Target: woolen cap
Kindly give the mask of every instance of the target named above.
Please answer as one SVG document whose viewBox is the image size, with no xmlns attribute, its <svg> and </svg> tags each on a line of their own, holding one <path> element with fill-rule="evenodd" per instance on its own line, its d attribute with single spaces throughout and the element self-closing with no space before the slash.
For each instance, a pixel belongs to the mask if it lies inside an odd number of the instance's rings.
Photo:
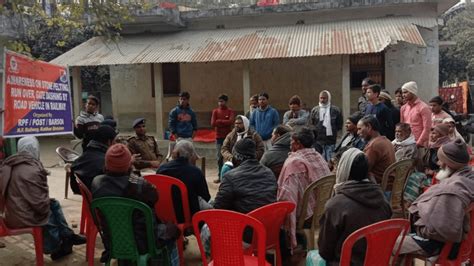
<svg viewBox="0 0 474 266">
<path fill-rule="evenodd" d="M 93 138 L 91 139 L 98 141 L 102 143 L 107 143 L 108 140 L 114 140 L 117 134 L 115 130 L 115 129 L 108 125 L 100 125 L 96 132 L 93 133 Z"/>
<path fill-rule="evenodd" d="M 437 153 L 438 159 L 444 163 L 450 168 L 454 170 L 457 170 L 467 165 L 470 160 L 470 157 L 467 148 L 466 144 L 460 139 L 456 139 L 456 140 L 443 145 L 439 148 Z"/>
<path fill-rule="evenodd" d="M 106 170 L 115 173 L 125 173 L 130 169 L 132 158 L 131 152 L 129 150 L 124 144 L 115 144 L 110 146 L 106 153 L 105 158 L 105 166 Z"/>
<path fill-rule="evenodd" d="M 415 81 L 410 81 L 406 83 L 402 86 L 402 91 L 405 90 L 412 93 L 412 94 L 417 95 L 418 91 L 417 84 Z"/>
<path fill-rule="evenodd" d="M 256 143 L 250 138 L 244 138 L 240 140 L 234 145 L 232 152 L 233 156 L 239 159 L 243 158 L 247 159 L 252 158 L 256 158 Z"/>
<path fill-rule="evenodd" d="M 382 98 L 386 99 L 387 100 L 391 101 L 393 100 L 391 96 L 387 92 L 383 91 L 381 93 L 380 91 L 379 97 Z"/>
<path fill-rule="evenodd" d="M 141 124 L 144 124 L 145 122 L 145 118 L 138 118 L 134 120 L 132 124 L 133 129 L 134 128 Z"/>
</svg>

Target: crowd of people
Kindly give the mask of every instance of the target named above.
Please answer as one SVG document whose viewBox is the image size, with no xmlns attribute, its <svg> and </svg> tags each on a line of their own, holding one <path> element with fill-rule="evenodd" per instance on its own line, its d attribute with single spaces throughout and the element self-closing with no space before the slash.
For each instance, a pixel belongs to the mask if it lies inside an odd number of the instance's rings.
<svg viewBox="0 0 474 266">
<path fill-rule="evenodd" d="M 187 187 L 191 215 L 203 209 L 225 209 L 245 213 L 277 201 L 290 201 L 297 206 L 287 218 L 282 229 L 281 245 L 288 255 L 304 243 L 295 231 L 298 216 L 310 221 L 316 201 L 311 197 L 307 209 L 302 209 L 301 202 L 305 189 L 314 182 L 331 174 L 337 175 L 333 196 L 327 203 L 320 224 L 318 257 L 309 256 L 310 260 L 324 260 L 331 265 L 337 265 L 345 238 L 359 228 L 392 217 L 392 208 L 387 200 L 391 192 L 380 187 L 385 170 L 391 165 L 405 159 L 415 159 L 414 170 L 408 179 L 405 198 L 412 221 L 413 234 L 406 238 L 401 253 L 415 253 L 430 256 L 438 254 L 443 244 L 448 241 L 460 242 L 466 234 L 467 207 L 474 199 L 474 173 L 469 163 L 472 156 L 471 149 L 457 132 L 452 117 L 442 108 L 443 100 L 437 95 L 427 104 L 417 97 L 418 91 L 417 84 L 411 80 L 396 90 L 394 98 L 378 84 L 367 78 L 362 81 L 362 94 L 358 101 L 358 111 L 343 120 L 341 110 L 331 102 L 331 93 L 325 89 L 319 93 L 319 105 L 305 111 L 303 102 L 298 95 L 291 97 L 281 123 L 279 112 L 269 104 L 269 94 L 261 93 L 250 98 L 250 111 L 244 115 L 237 115 L 227 104 L 230 98 L 223 94 L 217 97 L 218 107 L 212 111 L 211 124 L 215 129 L 218 175 L 214 182 L 220 184 L 216 197 L 212 199 L 202 170 L 195 166 L 197 156 L 193 143 L 197 128 L 196 114 L 190 106 L 190 93 L 180 92 L 178 105 L 169 112 L 168 128 L 176 142 L 168 162 L 160 152 L 156 139 L 146 133 L 146 119 L 138 118 L 131 124 L 136 134 L 118 144 L 116 124 L 112 117 L 105 118 L 96 111 L 100 101 L 92 95 L 88 97 L 85 109 L 76 120 L 75 135 L 83 140 L 83 153 L 72 165 L 71 169 L 92 193 L 94 199 L 107 196 L 127 197 L 144 202 L 152 208 L 159 196 L 154 187 L 140 176 L 140 170 L 149 169 L 181 180 Z M 50 248 L 46 249 L 55 259 L 71 253 L 72 245 L 85 243 L 83 237 L 74 234 L 65 221 L 58 202 L 48 198 L 47 173 L 39 160 L 39 147 L 35 137 L 24 137 L 18 143 L 19 153 L 5 160 L 0 170 L 1 205 L 8 225 L 13 227 L 42 226 L 50 237 L 44 238 Z M 179 234 L 178 228 L 171 224 L 166 224 L 156 219 L 156 239 L 159 246 L 168 246 L 172 262 L 178 263 L 175 241 Z M 141 251 L 146 249 L 145 237 L 139 229 L 143 227 L 138 220 L 135 225 L 137 243 Z M 358 245 L 353 253 L 352 263 L 359 266 L 364 257 L 364 245 Z M 107 240 L 103 238 L 105 250 L 100 261 L 106 262 L 109 256 Z M 175 204 L 178 220 L 183 221 L 182 204 Z M 201 233 L 205 242 L 210 242 L 209 233 L 204 225 Z M 81 193 L 73 177 L 70 188 L 76 193 Z M 345 121 L 345 135 L 338 137 Z M 174 193 L 174 202 L 180 202 L 179 194 Z"/>
</svg>

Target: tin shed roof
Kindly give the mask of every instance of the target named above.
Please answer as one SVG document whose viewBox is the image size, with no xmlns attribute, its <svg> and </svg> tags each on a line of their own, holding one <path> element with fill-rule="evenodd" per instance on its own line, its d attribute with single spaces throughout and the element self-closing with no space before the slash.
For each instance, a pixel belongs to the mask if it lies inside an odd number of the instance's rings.
<svg viewBox="0 0 474 266">
<path fill-rule="evenodd" d="M 84 66 L 153 63 L 231 61 L 259 59 L 303 57 L 345 54 L 375 53 L 384 50 L 387 46 L 400 42 L 405 42 L 421 46 L 426 46 L 417 26 L 431 28 L 437 25 L 437 19 L 430 17 L 388 17 L 383 18 L 344 21 L 316 24 L 253 28 L 202 30 L 185 30 L 180 32 L 155 35 L 125 35 L 117 42 L 106 41 L 101 37 L 94 37 L 51 61 L 56 64 L 72 66 Z"/>
</svg>

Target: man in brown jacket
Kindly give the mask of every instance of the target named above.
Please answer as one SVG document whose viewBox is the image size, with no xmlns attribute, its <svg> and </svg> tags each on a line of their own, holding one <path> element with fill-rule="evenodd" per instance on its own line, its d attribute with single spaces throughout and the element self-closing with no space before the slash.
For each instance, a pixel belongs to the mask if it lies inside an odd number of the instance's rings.
<svg viewBox="0 0 474 266">
<path fill-rule="evenodd" d="M 4 211 L 4 218 L 6 225 L 10 228 L 21 228 L 39 226 L 43 228 L 44 241 L 43 239 L 44 251 L 47 254 L 51 254 L 51 259 L 56 260 L 72 252 L 72 246 L 86 243 L 85 237 L 74 234 L 73 230 L 69 228 L 64 216 L 60 205 L 57 200 L 49 198 L 49 190 L 47 180 L 48 171 L 43 166 L 39 158 L 40 154 L 39 143 L 35 137 L 30 136 L 21 138 L 18 142 L 18 154 L 12 155 L 4 161 L 0 168 L 0 190 L 1 194 L 0 201 L 0 212 Z"/>
<path fill-rule="evenodd" d="M 249 128 L 249 120 L 244 115 L 240 115 L 235 118 L 234 128 L 226 137 L 222 146 L 221 151 L 223 157 L 225 162 L 232 161 L 232 150 L 236 142 L 241 139 L 246 138 L 251 138 L 256 144 L 256 159 L 260 160 L 264 152 L 264 148 L 263 141 L 259 134 L 252 129 Z"/>
<path fill-rule="evenodd" d="M 470 228 L 469 223 L 469 218 L 468 207 L 474 200 L 474 173 L 472 169 L 468 164 L 470 157 L 468 153 L 466 144 L 462 140 L 458 140 L 442 145 L 438 151 L 439 164 L 441 168 L 436 177 L 437 179 L 441 179 L 440 183 L 432 187 L 416 199 L 410 207 L 409 211 L 412 218 L 412 229 L 415 233 L 406 237 L 402 245 L 400 254 L 419 254 L 430 257 L 439 254 L 445 242 L 449 242 L 460 243 L 466 236 Z"/>
</svg>

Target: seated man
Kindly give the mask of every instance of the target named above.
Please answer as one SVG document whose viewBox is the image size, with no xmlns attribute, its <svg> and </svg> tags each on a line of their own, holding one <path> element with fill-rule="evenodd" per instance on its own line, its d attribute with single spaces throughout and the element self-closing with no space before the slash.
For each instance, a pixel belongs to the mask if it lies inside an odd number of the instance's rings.
<svg viewBox="0 0 474 266">
<path fill-rule="evenodd" d="M 358 114 L 352 114 L 346 121 L 345 126 L 346 130 L 346 134 L 343 136 L 341 140 L 337 145 L 334 151 L 335 152 L 341 151 L 340 150 L 345 147 L 349 147 L 347 148 L 353 147 L 357 148 L 361 150 L 365 147 L 365 143 L 363 139 L 357 134 L 357 124 L 360 119 L 360 115 Z"/>
<path fill-rule="evenodd" d="M 30 136 L 21 138 L 18 142 L 18 153 L 7 158 L 3 163 L 0 169 L 0 213 L 4 211 L 4 221 L 9 228 L 16 229 L 30 227 L 41 226 L 43 230 L 43 246 L 45 254 L 51 254 L 51 259 L 55 260 L 72 253 L 72 246 L 86 243 L 86 239 L 82 236 L 75 234 L 73 230 L 69 228 L 64 216 L 60 205 L 58 201 L 49 197 L 49 189 L 47 179 L 49 172 L 44 167 L 40 160 L 40 149 L 38 140 L 34 137 Z"/>
<path fill-rule="evenodd" d="M 294 203 L 298 207 L 290 215 L 285 223 L 284 229 L 288 232 L 291 240 L 290 245 L 292 249 L 297 246 L 296 233 L 296 229 L 297 217 L 304 215 L 307 220 L 312 217 L 315 203 L 314 197 L 310 198 L 307 210 L 302 210 L 299 204 L 305 190 L 310 184 L 319 179 L 330 174 L 327 163 L 321 155 L 312 147 L 315 139 L 313 132 L 309 127 L 301 127 L 291 134 L 291 152 L 284 164 L 278 180 L 278 201 L 289 201 Z"/>
<path fill-rule="evenodd" d="M 109 146 L 113 144 L 117 134 L 112 127 L 105 125 L 101 125 L 88 145 L 86 150 L 71 165 L 72 177 L 70 180 L 71 189 L 76 194 L 80 194 L 80 191 L 75 179 L 74 174 L 77 174 L 81 180 L 87 187 L 90 191 L 92 181 L 96 176 L 104 173 L 105 154 Z"/>
<path fill-rule="evenodd" d="M 192 142 L 185 140 L 179 140 L 176 144 L 172 153 L 173 160 L 160 166 L 156 173 L 166 175 L 177 178 L 185 184 L 188 192 L 189 208 L 190 206 L 191 215 L 201 210 L 200 205 L 200 201 L 208 202 L 211 196 L 210 196 L 206 180 L 202 172 L 198 167 L 194 166 L 194 162 L 196 159 L 196 153 Z M 172 195 L 173 197 L 174 205 L 177 218 L 180 223 L 184 221 L 181 199 L 178 193 Z"/>
<path fill-rule="evenodd" d="M 415 136 L 411 134 L 411 129 L 409 124 L 405 123 L 398 123 L 395 127 L 395 138 L 392 142 L 395 152 L 395 158 L 397 162 L 404 159 L 416 159 L 418 156 L 418 150 L 416 144 Z"/>
<path fill-rule="evenodd" d="M 272 145 L 269 150 L 264 153 L 260 161 L 261 164 L 271 169 L 275 176 L 278 178 L 284 163 L 290 151 L 291 129 L 290 127 L 282 125 L 278 125 L 273 131 L 271 141 Z"/>
<path fill-rule="evenodd" d="M 223 157 L 223 161 L 226 163 L 228 162 L 232 162 L 232 154 L 233 148 L 236 142 L 244 138 L 251 138 L 256 144 L 256 159 L 260 160 L 264 152 L 264 146 L 263 141 L 259 134 L 255 131 L 249 127 L 249 121 L 246 116 L 238 115 L 235 119 L 234 128 L 226 137 L 224 141 L 221 149 L 221 153 Z M 215 184 L 221 181 L 220 180 L 216 180 Z"/>
<path fill-rule="evenodd" d="M 232 161 L 235 168 L 224 174 L 223 179 L 216 196 L 214 204 L 214 208 L 219 209 L 224 209 L 236 211 L 242 213 L 247 213 L 253 210 L 276 201 L 277 184 L 276 179 L 270 169 L 260 164 L 256 158 L 255 152 L 256 148 L 255 142 L 250 138 L 244 138 L 236 143 L 233 148 L 232 157 Z"/>
<path fill-rule="evenodd" d="M 132 155 L 126 146 L 122 144 L 113 144 L 107 151 L 105 158 L 105 175 L 100 175 L 93 179 L 92 184 L 91 191 L 93 199 L 105 197 L 121 197 L 128 198 L 143 202 L 151 208 L 153 213 L 155 213 L 154 206 L 158 199 L 158 194 L 155 187 L 142 178 L 131 175 L 132 166 Z M 169 247 L 172 265 L 177 265 L 179 260 L 176 249 L 175 241 L 180 234 L 179 229 L 173 224 L 165 224 L 161 223 L 156 219 L 154 223 L 155 239 L 159 248 L 165 245 Z M 142 215 L 136 214 L 134 218 L 134 232 L 137 243 L 138 250 L 145 253 L 147 249 L 146 239 L 145 224 Z M 108 241 L 104 238 L 104 248 L 108 249 Z M 106 251 L 100 261 L 106 261 L 107 252 Z"/>
<path fill-rule="evenodd" d="M 368 143 L 363 150 L 367 158 L 369 165 L 369 177 L 376 181 L 379 185 L 381 183 L 385 169 L 395 162 L 395 152 L 391 142 L 384 136 L 380 135 L 379 130 L 380 126 L 377 119 L 370 115 L 368 115 L 359 120 L 357 125 L 358 129 L 358 134 Z"/>
<path fill-rule="evenodd" d="M 140 170 L 146 168 L 152 168 L 157 169 L 160 165 L 163 159 L 162 155 L 159 151 L 157 142 L 153 136 L 146 135 L 146 127 L 144 118 L 138 118 L 133 122 L 132 126 L 135 131 L 136 135 L 131 137 L 127 139 L 128 145 L 129 150 L 130 148 L 131 153 L 139 155 L 139 159 L 134 160 L 134 165 L 136 169 Z"/>
<path fill-rule="evenodd" d="M 440 183 L 431 187 L 417 198 L 410 207 L 409 211 L 411 218 L 411 227 L 413 234 L 408 235 L 403 242 L 400 254 L 419 254 L 428 257 L 438 255 L 445 242 L 449 242 L 460 243 L 466 236 L 469 229 L 469 214 L 467 210 L 469 206 L 474 200 L 474 173 L 472 169 L 468 164 L 470 157 L 468 153 L 466 144 L 461 140 L 457 140 L 443 145 L 437 152 L 441 169 L 436 176 L 441 180 Z"/>
<path fill-rule="evenodd" d="M 365 226 L 384 220 L 391 218 L 391 208 L 389 204 L 386 200 L 380 186 L 368 180 L 368 162 L 363 152 L 355 148 L 351 148 L 344 152 L 339 162 L 338 170 L 336 175 L 335 196 L 327 201 L 325 208 L 325 212 L 320 221 L 320 228 L 318 242 L 320 256 L 325 259 L 328 265 L 339 265 L 342 248 L 343 243 L 348 236 L 355 231 Z M 351 265 L 363 265 L 366 248 L 364 243 L 359 241 L 353 248 L 351 260 Z"/>
</svg>

